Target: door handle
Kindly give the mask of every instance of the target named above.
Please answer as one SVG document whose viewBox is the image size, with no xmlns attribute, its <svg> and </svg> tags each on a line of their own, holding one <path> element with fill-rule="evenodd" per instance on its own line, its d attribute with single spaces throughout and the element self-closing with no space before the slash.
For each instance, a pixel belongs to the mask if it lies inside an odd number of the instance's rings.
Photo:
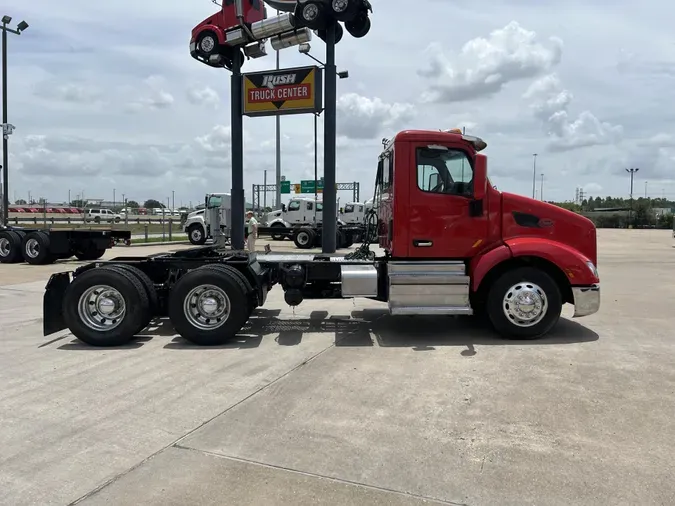
<svg viewBox="0 0 675 506">
<path fill-rule="evenodd" d="M 433 241 L 427 240 L 413 240 L 413 246 L 416 247 L 432 247 L 433 245 Z"/>
</svg>

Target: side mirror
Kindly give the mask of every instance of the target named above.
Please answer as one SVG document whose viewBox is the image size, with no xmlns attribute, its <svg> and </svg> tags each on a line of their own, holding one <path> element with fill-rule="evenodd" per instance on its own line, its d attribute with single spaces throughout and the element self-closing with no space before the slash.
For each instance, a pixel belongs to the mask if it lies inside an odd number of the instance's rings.
<svg viewBox="0 0 675 506">
<path fill-rule="evenodd" d="M 477 154 L 475 159 L 474 168 L 474 200 L 481 200 L 485 198 L 487 182 L 487 157 L 481 154 Z"/>
<path fill-rule="evenodd" d="M 435 189 L 438 185 L 440 181 L 440 174 L 438 173 L 432 173 L 434 174 L 430 174 L 429 179 L 428 187 L 428 191 Z"/>
<path fill-rule="evenodd" d="M 281 208 L 283 213 L 286 213 L 287 211 L 286 205 L 282 203 L 282 204 Z"/>
</svg>

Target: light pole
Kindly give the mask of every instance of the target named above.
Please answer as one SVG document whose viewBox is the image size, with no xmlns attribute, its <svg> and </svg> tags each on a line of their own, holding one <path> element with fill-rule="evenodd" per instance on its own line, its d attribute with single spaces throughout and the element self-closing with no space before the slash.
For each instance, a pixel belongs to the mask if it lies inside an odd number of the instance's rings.
<svg viewBox="0 0 675 506">
<path fill-rule="evenodd" d="M 113 188 L 113 212 L 114 212 L 116 201 L 116 190 L 117 189 Z"/>
<path fill-rule="evenodd" d="M 540 194 L 540 198 L 542 202 L 544 201 L 543 197 L 544 181 L 544 173 L 542 173 L 540 174 L 541 178 L 541 183 Z"/>
<path fill-rule="evenodd" d="M 648 192 L 648 181 L 645 181 L 645 198 L 647 198 Z"/>
<path fill-rule="evenodd" d="M 320 113 L 314 113 L 314 163 L 315 203 L 318 199 L 318 118 Z M 299 44 L 298 51 L 307 56 L 319 64 L 323 69 L 327 68 L 325 64 L 310 53 L 311 49 L 311 44 L 307 43 Z M 348 71 L 336 71 L 335 74 L 340 79 L 346 79 L 350 76 Z M 314 209 L 314 221 L 316 224 L 316 203 Z M 326 192 L 326 185 L 324 180 L 324 195 Z M 326 203 L 324 199 L 324 210 Z M 324 220 L 325 223 L 328 220 Z"/>
<path fill-rule="evenodd" d="M 280 115 L 276 115 L 276 181 L 275 204 L 275 210 L 281 209 L 281 150 Z M 280 70 L 280 51 L 276 50 L 276 70 Z M 277 16 L 279 16 L 280 12 L 277 8 Z"/>
<path fill-rule="evenodd" d="M 536 197 L 536 165 L 537 153 L 533 153 L 533 169 L 532 198 L 535 199 Z"/>
<path fill-rule="evenodd" d="M 8 177 L 8 139 L 12 132 L 14 127 L 8 123 L 8 103 L 7 94 L 8 90 L 7 79 L 7 32 L 19 35 L 28 28 L 28 24 L 24 20 L 18 24 L 16 29 L 12 29 L 7 26 L 12 20 L 11 16 L 5 15 L 1 18 L 2 28 L 2 95 L 3 117 L 2 121 L 3 139 L 3 161 L 2 165 L 3 169 L 3 194 L 2 207 L 3 225 L 8 226 L 8 207 L 9 201 L 8 196 L 9 192 Z"/>
<path fill-rule="evenodd" d="M 175 190 L 172 190 L 172 212 L 175 212 Z"/>
<path fill-rule="evenodd" d="M 630 222 L 632 217 L 633 211 L 633 196 L 634 178 L 634 174 L 638 172 L 640 168 L 629 168 L 631 169 L 626 168 L 625 170 L 630 174 L 630 201 L 629 222 Z"/>
</svg>

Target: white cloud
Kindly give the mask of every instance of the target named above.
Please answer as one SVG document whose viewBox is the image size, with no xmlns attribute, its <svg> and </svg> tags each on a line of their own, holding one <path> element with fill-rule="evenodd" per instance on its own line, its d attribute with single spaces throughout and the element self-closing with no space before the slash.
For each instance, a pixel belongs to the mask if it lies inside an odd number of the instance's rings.
<svg viewBox="0 0 675 506">
<path fill-rule="evenodd" d="M 583 189 L 586 194 L 598 194 L 602 192 L 603 188 L 600 184 L 592 182 L 583 186 Z"/>
<path fill-rule="evenodd" d="M 537 41 L 537 33 L 522 28 L 517 22 L 513 21 L 504 27 L 491 32 L 487 38 L 481 37 L 470 40 L 464 45 L 456 58 L 450 59 L 445 56 L 441 43 L 432 43 L 427 50 L 429 58 L 428 67 L 418 70 L 419 76 L 432 81 L 429 92 L 425 93 L 422 98 L 424 102 L 459 102 L 496 94 L 509 82 L 531 78 L 547 71 L 560 62 L 562 54 L 562 42 L 559 38 L 550 37 L 547 44 Z"/>
<path fill-rule="evenodd" d="M 199 88 L 192 87 L 188 89 L 187 96 L 190 103 L 197 105 L 217 106 L 220 102 L 220 98 L 217 92 L 213 88 L 206 86 Z"/>
<path fill-rule="evenodd" d="M 532 109 L 536 118 L 540 120 L 549 139 L 548 148 L 553 151 L 567 151 L 580 148 L 615 143 L 621 139 L 623 132 L 622 126 L 601 121 L 589 111 L 582 111 L 576 118 L 572 118 L 568 110 L 573 99 L 573 95 L 564 87 L 556 74 L 550 74 L 534 82 L 524 94 L 525 98 L 532 100 Z"/>
<path fill-rule="evenodd" d="M 354 93 L 348 93 L 339 97 L 337 102 L 338 120 L 338 134 L 350 139 L 373 139 L 386 129 L 398 128 L 411 121 L 414 115 L 413 105 L 401 103 L 386 103 L 378 97 L 370 98 Z"/>
</svg>

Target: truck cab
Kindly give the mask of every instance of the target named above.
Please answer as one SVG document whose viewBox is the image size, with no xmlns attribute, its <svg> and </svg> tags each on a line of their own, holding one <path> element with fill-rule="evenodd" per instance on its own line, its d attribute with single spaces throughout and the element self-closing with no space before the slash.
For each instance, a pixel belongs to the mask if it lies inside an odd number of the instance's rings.
<svg viewBox="0 0 675 506">
<path fill-rule="evenodd" d="M 513 293 L 532 305 L 555 304 L 554 298 L 574 304 L 576 317 L 596 312 L 599 305 L 599 279 L 597 269 L 596 229 L 592 221 L 578 214 L 547 203 L 495 189 L 487 177 L 487 157 L 480 152 L 487 146 L 483 140 L 462 134 L 460 129 L 445 131 L 404 131 L 388 142 L 379 159 L 377 183 L 378 235 L 380 244 L 391 260 L 410 262 L 457 261 L 465 265 L 469 291 L 461 293 L 468 298 L 474 311 L 492 303 L 491 313 L 501 313 L 513 321 L 520 319 L 527 328 L 526 311 L 517 308 L 525 307 L 507 299 L 493 300 L 489 297 L 496 283 L 513 281 Z"/>
</svg>

